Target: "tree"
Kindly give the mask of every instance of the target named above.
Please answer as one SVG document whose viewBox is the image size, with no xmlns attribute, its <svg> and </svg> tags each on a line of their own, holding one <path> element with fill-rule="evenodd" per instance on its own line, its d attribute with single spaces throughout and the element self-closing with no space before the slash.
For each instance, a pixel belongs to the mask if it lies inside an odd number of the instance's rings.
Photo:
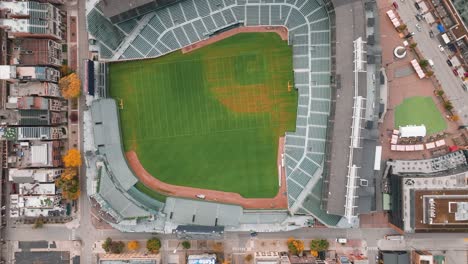
<svg viewBox="0 0 468 264">
<path fill-rule="evenodd" d="M 112 241 L 111 245 L 110 246 L 110 252 L 114 254 L 118 254 L 122 253 L 125 246 L 124 242 L 120 241 Z"/>
<path fill-rule="evenodd" d="M 288 248 L 292 255 L 293 254 L 298 255 L 302 253 L 304 249 L 304 245 L 303 241 L 299 240 L 297 240 L 291 237 L 287 240 L 287 244 Z"/>
<path fill-rule="evenodd" d="M 249 263 L 253 260 L 253 258 L 252 254 L 249 254 L 245 256 L 245 261 Z"/>
<path fill-rule="evenodd" d="M 428 60 L 424 59 L 421 59 L 419 62 L 420 66 L 423 68 L 424 68 L 428 66 Z"/>
<path fill-rule="evenodd" d="M 444 91 L 439 89 L 439 90 L 436 91 L 437 96 L 442 97 L 444 95 Z"/>
<path fill-rule="evenodd" d="M 44 220 L 41 215 L 40 217 L 36 218 L 34 222 L 33 227 L 35 229 L 42 228 L 44 224 Z"/>
<path fill-rule="evenodd" d="M 430 70 L 426 72 L 426 76 L 429 77 L 433 76 L 434 74 L 434 72 Z"/>
<path fill-rule="evenodd" d="M 59 178 L 58 177 L 55 181 L 55 185 L 62 190 L 62 197 L 67 200 L 76 200 L 80 197 L 79 179 L 77 176 L 77 172 L 76 168 L 66 168 Z"/>
<path fill-rule="evenodd" d="M 68 151 L 63 157 L 64 166 L 67 167 L 80 167 L 82 163 L 81 159 L 81 155 L 79 151 L 78 150 L 73 148 L 73 149 L 68 150 Z"/>
<path fill-rule="evenodd" d="M 415 49 L 417 45 L 417 44 L 418 43 L 414 42 L 409 45 L 411 49 Z"/>
<path fill-rule="evenodd" d="M 109 237 L 103 242 L 102 247 L 105 251 L 107 253 L 112 252 L 110 253 L 118 254 L 122 253 L 125 246 L 125 244 L 121 241 L 114 241 L 110 238 Z"/>
<path fill-rule="evenodd" d="M 327 240 L 321 239 L 315 239 L 317 240 L 312 240 L 310 244 L 310 249 L 318 252 L 327 250 L 329 246 L 329 242 Z"/>
<path fill-rule="evenodd" d="M 460 117 L 457 115 L 452 115 L 451 118 L 451 120 L 456 122 L 460 120 Z"/>
<path fill-rule="evenodd" d="M 103 242 L 102 247 L 106 253 L 110 251 L 110 246 L 112 242 L 112 239 L 109 237 Z"/>
<path fill-rule="evenodd" d="M 138 241 L 134 240 L 131 240 L 133 241 L 130 241 L 127 243 L 127 247 L 130 251 L 134 251 L 140 248 L 138 247 L 140 246 Z"/>
<path fill-rule="evenodd" d="M 71 68 L 64 64 L 64 66 L 63 64 L 60 68 L 61 76 L 66 76 L 72 73 L 73 72 Z"/>
<path fill-rule="evenodd" d="M 218 242 L 214 243 L 212 247 L 214 249 L 212 250 L 216 252 L 220 252 L 224 251 L 224 247 L 222 242 Z"/>
<path fill-rule="evenodd" d="M 146 247 L 148 251 L 155 254 L 159 253 L 159 249 L 161 248 L 161 242 L 158 238 L 154 237 L 150 239 L 149 238 L 146 244 Z"/>
<path fill-rule="evenodd" d="M 191 248 L 191 243 L 188 241 L 183 241 L 182 243 L 182 247 L 187 250 Z"/>
<path fill-rule="evenodd" d="M 74 168 L 66 168 L 62 174 L 61 173 L 61 178 L 63 178 L 65 180 L 71 180 L 77 176 L 77 170 Z"/>
<path fill-rule="evenodd" d="M 445 101 L 444 103 L 444 107 L 447 111 L 451 111 L 453 108 L 453 106 L 451 102 L 449 101 Z"/>
<path fill-rule="evenodd" d="M 313 257 L 318 257 L 318 251 L 312 250 L 310 252 Z"/>
<path fill-rule="evenodd" d="M 400 31 L 404 31 L 407 27 L 407 25 L 406 24 L 402 24 L 396 28 Z"/>
<path fill-rule="evenodd" d="M 76 98 L 81 95 L 81 82 L 76 73 L 72 73 L 62 78 L 59 81 L 59 86 L 62 93 L 62 96 L 67 99 Z"/>
</svg>

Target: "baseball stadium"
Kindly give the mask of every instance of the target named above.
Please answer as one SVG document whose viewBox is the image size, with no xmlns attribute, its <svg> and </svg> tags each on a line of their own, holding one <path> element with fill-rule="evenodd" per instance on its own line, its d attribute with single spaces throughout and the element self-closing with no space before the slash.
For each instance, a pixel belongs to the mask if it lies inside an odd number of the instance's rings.
<svg viewBox="0 0 468 264">
<path fill-rule="evenodd" d="M 193 226 L 241 230 L 275 231 L 295 229 L 307 225 L 320 224 L 330 227 L 340 226 L 345 222 L 342 216 L 329 214 L 321 207 L 324 163 L 328 149 L 327 142 L 332 96 L 333 4 L 326 0 L 221 0 L 141 1 L 131 6 L 119 0 L 89 2 L 87 9 L 87 23 L 92 52 L 96 53 L 96 60 L 87 62 L 89 109 L 85 114 L 85 142 L 89 197 L 93 206 L 108 223 L 122 231 L 167 233 Z"/>
</svg>

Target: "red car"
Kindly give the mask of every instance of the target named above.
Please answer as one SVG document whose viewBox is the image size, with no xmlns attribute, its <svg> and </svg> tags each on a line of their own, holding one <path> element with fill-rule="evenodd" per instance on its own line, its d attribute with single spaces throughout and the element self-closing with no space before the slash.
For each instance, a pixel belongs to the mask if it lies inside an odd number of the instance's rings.
<svg viewBox="0 0 468 264">
<path fill-rule="evenodd" d="M 398 5 L 397 2 L 393 2 L 393 7 L 396 9 L 398 9 Z"/>
<path fill-rule="evenodd" d="M 457 70 L 455 69 L 453 69 L 453 72 L 455 76 L 459 76 L 459 74 Z"/>
</svg>

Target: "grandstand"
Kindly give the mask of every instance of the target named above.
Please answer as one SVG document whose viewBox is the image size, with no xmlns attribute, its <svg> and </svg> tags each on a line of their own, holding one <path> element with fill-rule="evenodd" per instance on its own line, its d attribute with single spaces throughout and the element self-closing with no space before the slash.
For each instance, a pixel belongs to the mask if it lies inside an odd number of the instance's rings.
<svg viewBox="0 0 468 264">
<path fill-rule="evenodd" d="M 105 17 L 99 7 L 91 8 L 87 16 L 89 32 L 96 40 L 99 47 L 101 60 L 108 61 L 131 60 L 158 57 L 206 39 L 218 31 L 237 24 L 244 26 L 285 26 L 288 30 L 288 42 L 293 48 L 294 87 L 299 91 L 296 127 L 296 131 L 286 133 L 285 148 L 285 167 L 286 173 L 289 211 L 293 214 L 314 216 L 327 226 L 336 226 L 341 219 L 341 216 L 327 214 L 321 207 L 322 183 L 322 175 L 328 128 L 328 120 L 331 108 L 331 59 L 332 55 L 331 40 L 331 20 L 329 12 L 333 9 L 331 2 L 326 0 L 186 0 L 115 25 Z"/>
</svg>

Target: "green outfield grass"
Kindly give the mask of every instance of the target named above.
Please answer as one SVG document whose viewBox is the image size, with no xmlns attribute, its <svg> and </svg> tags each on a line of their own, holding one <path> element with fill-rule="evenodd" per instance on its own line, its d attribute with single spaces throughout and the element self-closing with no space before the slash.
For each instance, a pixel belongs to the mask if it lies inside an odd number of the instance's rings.
<svg viewBox="0 0 468 264">
<path fill-rule="evenodd" d="M 145 169 L 160 180 L 172 184 L 240 193 L 243 197 L 274 197 L 278 191 L 277 152 L 279 137 L 284 135 L 285 131 L 294 131 L 297 107 L 297 91 L 288 92 L 288 81 L 293 82 L 292 65 L 292 48 L 275 33 L 242 33 L 187 54 L 176 52 L 160 58 L 140 61 L 111 63 L 109 69 L 111 97 L 123 99 L 124 107 L 120 112 L 124 149 L 135 150 Z"/>
<path fill-rule="evenodd" d="M 447 125 L 440 112 L 431 97 L 420 97 L 416 96 L 405 99 L 401 104 L 396 107 L 395 112 L 395 127 L 397 128 L 401 126 L 412 125 L 419 125 L 423 124 L 426 126 L 427 134 L 428 135 L 434 134 L 442 131 L 446 129 Z"/>
</svg>

